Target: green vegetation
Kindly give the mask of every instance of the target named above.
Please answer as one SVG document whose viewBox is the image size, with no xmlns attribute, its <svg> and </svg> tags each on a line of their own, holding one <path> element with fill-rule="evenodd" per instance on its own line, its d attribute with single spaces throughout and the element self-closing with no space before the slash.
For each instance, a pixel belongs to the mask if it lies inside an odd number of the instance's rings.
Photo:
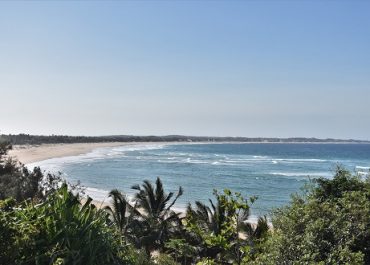
<svg viewBox="0 0 370 265">
<path fill-rule="evenodd" d="M 199 250 L 198 255 L 202 258 L 211 259 L 215 261 L 219 264 L 241 264 L 242 259 L 255 251 L 255 243 L 259 240 L 267 233 L 268 227 L 266 219 L 262 219 L 254 229 L 251 224 L 243 222 L 249 218 L 249 207 L 248 200 L 242 197 L 240 193 L 233 193 L 226 189 L 223 194 L 215 191 L 216 203 L 210 200 L 211 208 L 200 202 L 196 202 L 196 209 L 193 209 L 191 205 L 188 206 L 185 223 L 188 230 L 193 236 L 192 242 Z M 247 231 L 258 231 L 262 229 L 266 230 L 260 233 L 261 237 L 254 237 L 248 236 L 245 240 L 241 239 L 241 233 L 248 234 Z M 256 198 L 251 197 L 249 200 L 252 204 Z"/>
<path fill-rule="evenodd" d="M 188 205 L 186 213 L 175 213 L 172 208 L 176 201 L 183 193 L 181 186 L 177 193 L 166 193 L 159 177 L 154 184 L 147 181 L 133 187 L 136 192 L 133 201 L 129 201 L 122 192 L 113 189 L 110 194 L 111 205 L 102 209 L 95 208 L 91 199 L 81 200 L 77 189 L 63 182 L 60 176 L 44 175 L 38 167 L 30 171 L 17 161 L 6 158 L 6 153 L 12 145 L 1 143 L 0 148 L 0 264 L 84 264 L 181 265 L 232 264 L 370 264 L 370 180 L 351 175 L 348 171 L 338 167 L 333 179 L 317 179 L 300 195 L 294 195 L 290 204 L 272 213 L 273 230 L 270 227 L 266 217 L 261 217 L 256 225 L 246 222 L 256 197 L 246 199 L 239 193 L 214 191 L 215 199 L 206 204 L 196 201 L 194 205 Z"/>
<path fill-rule="evenodd" d="M 96 209 L 89 200 L 84 205 L 80 205 L 79 197 L 74 195 L 67 189 L 67 184 L 63 184 L 62 187 L 52 194 L 44 201 L 40 204 L 26 204 L 19 210 L 13 209 L 2 213 L 2 220 L 6 225 L 9 230 L 7 237 L 1 236 L 4 241 L 12 244 L 12 247 L 5 250 L 1 249 L 1 255 L 2 259 L 12 258 L 1 264 L 115 264 L 121 264 L 120 254 L 124 252 L 123 246 L 120 242 L 119 235 L 113 229 L 106 225 L 107 214 L 101 210 Z"/>
<path fill-rule="evenodd" d="M 179 217 L 179 213 L 176 213 L 170 209 L 175 203 L 177 199 L 181 196 L 183 192 L 181 186 L 175 198 L 171 201 L 174 194 L 170 192 L 168 195 L 164 192 L 162 183 L 159 178 L 157 178 L 155 187 L 148 181 L 144 181 L 141 187 L 138 185 L 131 188 L 137 190 L 135 198 L 135 203 L 139 210 L 137 216 L 138 223 L 136 222 L 139 231 L 136 235 L 137 239 L 136 242 L 138 247 L 143 247 L 149 253 L 154 250 L 163 250 L 165 242 L 169 240 L 179 229 L 181 226 L 181 222 Z"/>
<path fill-rule="evenodd" d="M 32 172 L 28 171 L 24 166 L 15 161 L 11 159 L 5 159 L 3 158 L 6 154 L 8 150 L 12 148 L 11 144 L 5 143 L 0 143 L 0 200 L 2 200 L 11 197 L 19 201 L 22 201 L 29 198 L 38 197 L 42 196 L 42 188 L 39 184 L 42 178 L 42 174 L 39 168 L 35 168 Z"/>
<path fill-rule="evenodd" d="M 265 252 L 261 257 L 261 264 L 366 264 L 370 264 L 370 181 L 368 176 L 366 181 L 357 176 L 353 176 L 346 170 L 338 168 L 333 179 L 318 179 L 311 188 L 307 189 L 305 196 L 293 196 L 291 204 L 276 211 L 273 216 L 274 231 L 265 247 Z"/>
</svg>

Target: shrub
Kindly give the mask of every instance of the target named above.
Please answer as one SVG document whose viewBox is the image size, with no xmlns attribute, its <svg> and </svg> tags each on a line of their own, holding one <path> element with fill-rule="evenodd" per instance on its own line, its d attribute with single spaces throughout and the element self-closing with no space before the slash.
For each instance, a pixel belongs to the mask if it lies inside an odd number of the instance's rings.
<svg viewBox="0 0 370 265">
<path fill-rule="evenodd" d="M 34 205 L 33 203 L 27 204 L 22 208 L 15 208 L 8 212 L 1 211 L 1 216 L 4 221 L 8 238 L 7 242 L 14 246 L 14 249 L 10 250 L 5 249 L 1 254 L 0 259 L 5 259 L 6 254 L 11 253 L 16 264 L 123 264 L 125 251 L 126 250 L 121 243 L 121 238 L 112 228 L 107 225 L 107 214 L 103 211 L 90 204 L 91 200 L 88 200 L 84 205 L 80 205 L 79 198 L 71 193 L 68 189 L 66 183 L 62 187 L 48 197 L 42 204 Z M 3 264 L 13 264 L 8 262 Z"/>
<path fill-rule="evenodd" d="M 370 264 L 370 184 L 368 180 L 361 180 L 358 176 L 354 176 L 342 168 L 338 168 L 333 179 L 318 179 L 312 188 L 308 190 L 306 196 L 293 196 L 291 204 L 276 211 L 273 218 L 274 232 L 266 244 L 264 252 L 259 258 L 260 264 Z"/>
</svg>

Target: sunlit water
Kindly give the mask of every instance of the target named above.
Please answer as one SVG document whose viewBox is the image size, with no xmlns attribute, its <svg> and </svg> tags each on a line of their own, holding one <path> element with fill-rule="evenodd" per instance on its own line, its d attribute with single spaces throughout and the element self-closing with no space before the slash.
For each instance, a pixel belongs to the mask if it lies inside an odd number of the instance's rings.
<svg viewBox="0 0 370 265">
<path fill-rule="evenodd" d="M 370 145 L 364 144 L 180 144 L 172 145 L 150 144 L 140 144 L 136 146 L 127 146 L 96 149 L 92 152 L 84 155 L 46 160 L 29 166 L 40 165 L 44 169 L 52 172 L 61 171 L 68 180 L 74 184 L 78 179 L 83 186 L 88 187 L 86 192 L 96 200 L 106 200 L 107 192 L 115 187 L 130 195 L 134 194 L 131 185 L 140 184 L 145 179 L 153 181 L 159 176 L 162 180 L 167 191 L 177 191 L 178 187 L 183 186 L 184 194 L 179 200 L 176 207 L 183 209 L 188 202 L 200 201 L 207 202 L 212 196 L 213 189 L 223 190 L 225 188 L 240 192 L 246 197 L 253 196 L 259 196 L 252 208 L 254 216 L 268 214 L 271 209 L 289 203 L 291 193 L 299 192 L 302 187 L 310 178 L 323 177 L 329 178 L 333 176 L 333 172 L 337 164 L 343 165 L 348 169 L 361 175 L 368 174 L 370 165 Z"/>
</svg>

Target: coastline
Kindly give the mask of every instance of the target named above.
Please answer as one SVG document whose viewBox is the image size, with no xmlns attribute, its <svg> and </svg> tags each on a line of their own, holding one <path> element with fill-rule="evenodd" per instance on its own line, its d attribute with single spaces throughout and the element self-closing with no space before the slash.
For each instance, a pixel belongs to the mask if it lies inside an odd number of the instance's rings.
<svg viewBox="0 0 370 265">
<path fill-rule="evenodd" d="M 83 155 L 93 151 L 96 149 L 110 147 L 131 147 L 138 146 L 148 144 L 156 144 L 160 145 L 167 144 L 179 144 L 179 142 L 105 142 L 101 143 L 79 143 L 57 144 L 26 145 L 17 145 L 13 146 L 13 149 L 9 151 L 8 156 L 19 161 L 27 166 L 27 164 L 32 164 L 55 158 L 61 158 L 65 157 Z M 97 198 L 89 192 L 81 196 L 81 204 L 85 203 L 87 199 L 87 195 L 93 199 L 91 203 L 95 205 L 98 208 L 103 208 L 111 205 L 111 202 L 107 195 L 103 198 Z M 85 189 L 89 189 L 89 187 L 84 187 Z"/>
<path fill-rule="evenodd" d="M 18 160 L 22 163 L 25 164 L 33 163 L 43 161 L 49 159 L 80 155 L 88 153 L 98 148 L 122 146 L 134 146 L 146 144 L 171 145 L 182 144 L 252 144 L 354 144 L 350 142 L 327 142 L 323 143 L 311 142 L 250 142 L 197 142 L 162 142 L 108 142 L 86 143 L 49 144 L 33 145 L 14 145 L 12 150 L 9 151 L 9 156 Z"/>
<path fill-rule="evenodd" d="M 15 145 L 9 153 L 9 157 L 16 159 L 27 166 L 27 164 L 33 164 L 50 159 L 82 155 L 89 153 L 96 149 L 108 147 L 132 147 L 146 145 L 167 145 L 190 144 L 203 144 L 206 142 L 130 142 L 106 142 L 102 143 L 83 143 L 61 144 L 52 144 L 30 145 Z M 107 193 L 104 197 L 98 196 L 94 196 L 93 192 L 89 191 L 90 187 L 83 186 L 86 193 L 81 198 L 81 204 L 85 203 L 88 195 L 93 199 L 91 203 L 95 205 L 98 208 L 103 208 L 111 205 L 111 201 Z M 184 215 L 186 209 L 175 207 L 174 211 Z M 127 196 L 131 199 L 131 196 Z"/>
<path fill-rule="evenodd" d="M 52 144 L 30 145 L 15 145 L 12 150 L 9 150 L 8 157 L 15 159 L 27 166 L 31 164 L 36 166 L 37 164 L 50 159 L 82 155 L 87 154 L 99 148 L 116 147 L 132 147 L 146 145 L 156 145 L 160 146 L 165 145 L 190 144 L 185 142 L 105 142 L 103 143 L 84 143 Z M 89 191 L 89 189 L 96 189 L 81 185 L 85 190 L 86 194 L 81 196 L 81 203 L 85 204 L 87 195 L 93 199 L 92 204 L 99 208 L 103 208 L 111 204 L 110 200 L 108 197 L 108 192 L 103 196 L 97 196 L 93 191 Z M 178 212 L 183 212 L 183 210 L 178 210 Z"/>
<path fill-rule="evenodd" d="M 123 146 L 133 146 L 143 144 L 147 144 L 143 142 L 104 142 L 102 143 L 83 143 L 61 144 L 52 144 L 30 145 L 19 145 L 13 146 L 13 149 L 9 151 L 9 156 L 18 160 L 22 163 L 26 164 L 38 162 L 54 158 L 57 158 L 80 155 L 88 153 L 98 148 L 110 147 Z M 153 144 L 152 142 L 149 144 Z"/>
<path fill-rule="evenodd" d="M 14 146 L 14 149 L 8 155 L 17 159 L 24 164 L 34 164 L 38 167 L 38 163 L 42 164 L 44 163 L 53 165 L 54 160 L 44 161 L 55 158 L 61 158 L 78 156 L 90 153 L 97 149 L 103 148 L 102 150 L 105 153 L 104 148 L 114 147 L 121 147 L 131 149 L 135 149 L 138 147 L 148 145 L 157 146 L 171 145 L 216 144 L 224 144 L 220 142 L 213 143 L 215 142 L 107 142 L 103 143 L 85 143 L 63 144 L 22 145 Z M 84 203 L 86 199 L 86 196 L 90 196 L 93 200 L 93 204 L 100 208 L 104 207 L 111 204 L 110 198 L 108 198 L 108 190 L 101 190 L 105 193 L 99 194 L 100 190 L 96 193 L 93 189 L 98 189 L 85 186 L 82 184 L 86 190 L 86 192 L 82 198 L 81 202 Z M 175 211 L 183 214 L 185 212 L 185 208 L 176 206 Z M 250 223 L 257 223 L 257 216 L 251 216 Z M 236 142 L 227 142 L 231 144 L 241 144 Z M 78 157 L 70 159 L 80 159 Z M 252 144 L 250 143 L 240 143 L 243 144 Z M 100 151 L 98 151 L 98 155 L 100 155 Z"/>
</svg>

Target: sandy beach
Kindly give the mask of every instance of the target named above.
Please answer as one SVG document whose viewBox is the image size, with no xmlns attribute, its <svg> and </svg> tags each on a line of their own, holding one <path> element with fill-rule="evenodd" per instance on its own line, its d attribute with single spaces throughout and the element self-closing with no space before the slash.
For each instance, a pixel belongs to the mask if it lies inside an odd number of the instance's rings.
<svg viewBox="0 0 370 265">
<path fill-rule="evenodd" d="M 13 158 L 19 160 L 21 163 L 26 164 L 33 163 L 49 159 L 70 156 L 74 156 L 88 153 L 92 151 L 97 148 L 111 147 L 120 146 L 130 146 L 148 144 L 162 144 L 164 143 L 152 142 L 105 142 L 103 143 L 83 143 L 61 144 L 52 144 L 30 145 L 15 145 L 8 155 Z M 91 201 L 99 208 L 102 208 L 111 204 L 109 198 L 103 201 L 95 200 Z M 86 202 L 86 198 L 82 198 L 81 201 L 82 205 Z"/>
<path fill-rule="evenodd" d="M 144 144 L 146 143 L 139 143 L 109 142 L 105 142 L 103 143 L 84 143 L 62 144 L 55 144 L 29 145 L 13 146 L 13 150 L 10 149 L 9 156 L 17 159 L 24 164 L 32 163 L 49 159 L 62 157 L 79 155 L 87 153 L 97 148 L 107 147 L 122 146 Z"/>
</svg>

